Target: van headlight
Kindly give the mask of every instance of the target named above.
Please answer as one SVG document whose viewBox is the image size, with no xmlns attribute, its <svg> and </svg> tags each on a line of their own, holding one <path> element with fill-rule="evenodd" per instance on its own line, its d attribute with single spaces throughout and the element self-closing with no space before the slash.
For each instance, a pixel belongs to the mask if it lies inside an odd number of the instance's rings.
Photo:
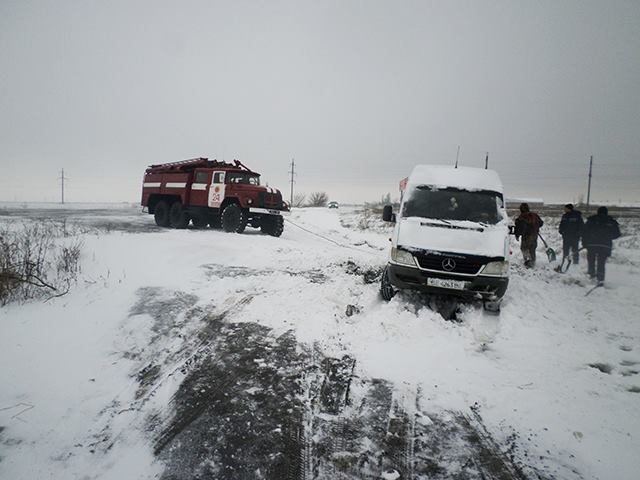
<svg viewBox="0 0 640 480">
<path fill-rule="evenodd" d="M 481 273 L 487 275 L 506 276 L 508 274 L 509 268 L 509 261 L 495 261 L 493 262 L 489 262 L 485 267 Z"/>
<path fill-rule="evenodd" d="M 391 256 L 392 260 L 397 263 L 416 267 L 416 265 L 414 258 L 412 254 L 404 250 L 399 249 L 395 247 L 392 247 Z"/>
</svg>

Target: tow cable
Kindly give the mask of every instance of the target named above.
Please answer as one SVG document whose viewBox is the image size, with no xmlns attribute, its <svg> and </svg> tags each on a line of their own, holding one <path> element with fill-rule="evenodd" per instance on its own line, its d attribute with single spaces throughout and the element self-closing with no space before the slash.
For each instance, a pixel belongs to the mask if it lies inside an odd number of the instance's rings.
<svg viewBox="0 0 640 480">
<path fill-rule="evenodd" d="M 318 237 L 324 240 L 334 244 L 340 247 L 357 251 L 362 253 L 366 253 L 377 256 L 377 254 L 367 250 L 363 250 L 350 245 L 346 245 L 336 241 L 330 238 L 301 226 L 290 220 L 285 218 L 284 220 L 294 226 L 310 234 Z M 382 251 L 383 249 L 376 247 L 371 246 L 367 243 L 370 247 Z"/>
</svg>

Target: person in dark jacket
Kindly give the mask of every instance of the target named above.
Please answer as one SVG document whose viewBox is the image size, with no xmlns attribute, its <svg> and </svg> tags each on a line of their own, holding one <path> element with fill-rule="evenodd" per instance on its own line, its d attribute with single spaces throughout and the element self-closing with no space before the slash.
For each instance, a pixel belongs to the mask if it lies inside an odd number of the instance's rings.
<svg viewBox="0 0 640 480">
<path fill-rule="evenodd" d="M 572 254 L 572 261 L 575 265 L 579 263 L 579 243 L 584 223 L 582 216 L 580 211 L 574 209 L 573 205 L 569 203 L 564 206 L 564 213 L 561 219 L 559 227 L 559 232 L 562 236 L 563 240 L 563 261 Z"/>
<path fill-rule="evenodd" d="M 605 277 L 605 266 L 607 258 L 611 255 L 612 247 L 612 240 L 620 237 L 621 233 L 617 221 L 609 215 L 606 207 L 602 206 L 597 209 L 597 214 L 589 217 L 584 227 L 582 235 L 582 243 L 587 249 L 588 273 L 591 278 L 597 278 L 598 284 L 603 285 Z"/>
<path fill-rule="evenodd" d="M 521 249 L 523 256 L 525 266 L 531 268 L 535 267 L 536 257 L 536 253 L 538 233 L 540 228 L 544 223 L 537 213 L 531 212 L 528 203 L 522 203 L 519 208 L 520 214 L 515 221 L 515 236 L 518 241 L 522 236 L 521 245 Z"/>
</svg>

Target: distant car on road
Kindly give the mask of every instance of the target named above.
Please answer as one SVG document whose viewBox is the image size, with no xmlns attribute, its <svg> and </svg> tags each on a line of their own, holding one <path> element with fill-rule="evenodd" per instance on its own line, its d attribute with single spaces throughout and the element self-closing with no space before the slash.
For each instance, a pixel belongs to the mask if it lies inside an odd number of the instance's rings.
<svg viewBox="0 0 640 480">
<path fill-rule="evenodd" d="M 334 201 L 332 201 L 328 203 L 328 208 L 336 208 L 336 210 L 339 206 L 338 202 Z"/>
</svg>

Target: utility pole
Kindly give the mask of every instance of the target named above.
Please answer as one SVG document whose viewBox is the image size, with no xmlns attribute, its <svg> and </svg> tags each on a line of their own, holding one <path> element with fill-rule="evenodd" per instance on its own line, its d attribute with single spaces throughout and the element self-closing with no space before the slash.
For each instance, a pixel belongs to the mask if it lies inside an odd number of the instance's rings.
<svg viewBox="0 0 640 480">
<path fill-rule="evenodd" d="M 457 150 L 456 160 L 454 168 L 458 169 L 458 164 L 460 149 L 460 145 L 458 145 Z"/>
<path fill-rule="evenodd" d="M 489 153 L 489 152 L 486 153 L 485 164 L 485 169 L 488 169 Z"/>
<path fill-rule="evenodd" d="M 589 168 L 588 181 L 587 203 L 586 208 L 587 212 L 588 212 L 590 203 L 590 195 L 591 185 L 592 173 L 593 155 L 591 155 L 590 158 Z"/>
<path fill-rule="evenodd" d="M 61 203 L 64 204 L 64 181 L 69 179 L 64 175 L 64 169 L 61 170 L 61 175 L 59 179 L 61 182 Z"/>
<path fill-rule="evenodd" d="M 290 173 L 291 177 L 290 182 L 290 207 L 293 207 L 294 193 L 294 183 L 295 167 L 295 163 L 293 158 L 292 157 L 291 166 L 291 170 L 287 173 Z"/>
</svg>

